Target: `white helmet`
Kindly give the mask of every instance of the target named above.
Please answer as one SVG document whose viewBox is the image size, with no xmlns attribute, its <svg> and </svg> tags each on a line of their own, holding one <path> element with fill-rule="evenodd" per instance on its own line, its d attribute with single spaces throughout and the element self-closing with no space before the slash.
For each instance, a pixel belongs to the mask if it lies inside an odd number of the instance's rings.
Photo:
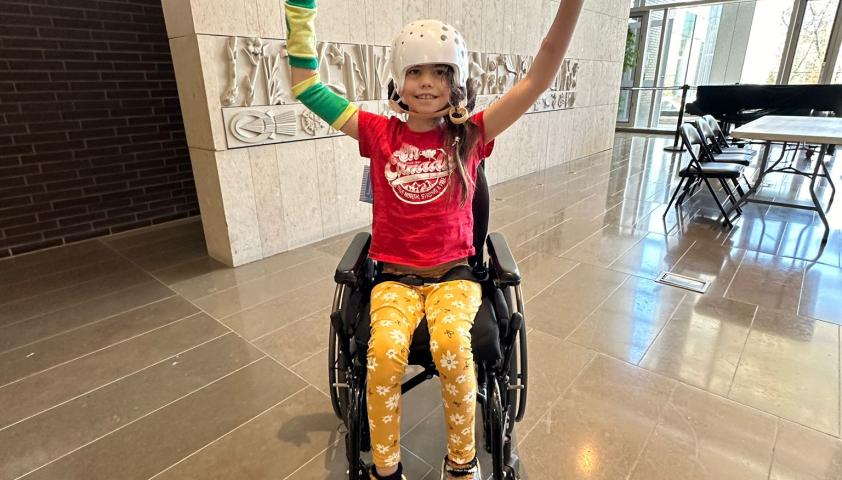
<svg viewBox="0 0 842 480">
<path fill-rule="evenodd" d="M 469 72 L 469 63 L 467 46 L 463 37 L 454 27 L 437 20 L 419 20 L 406 25 L 393 40 L 391 56 L 391 73 L 398 95 L 401 93 L 406 73 L 409 68 L 417 65 L 434 64 L 442 64 L 449 65 L 454 69 L 454 73 L 460 87 L 466 88 Z"/>
</svg>

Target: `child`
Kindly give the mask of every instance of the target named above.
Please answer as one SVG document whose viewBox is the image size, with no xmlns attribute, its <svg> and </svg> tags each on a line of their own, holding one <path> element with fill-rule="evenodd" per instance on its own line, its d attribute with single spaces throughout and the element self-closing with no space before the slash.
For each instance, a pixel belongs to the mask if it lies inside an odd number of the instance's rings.
<svg viewBox="0 0 842 480">
<path fill-rule="evenodd" d="M 359 141 L 360 155 L 370 158 L 374 198 L 370 258 L 383 264 L 384 277 L 417 281 L 385 281 L 375 286 L 371 295 L 371 337 L 367 354 L 368 369 L 367 394 L 373 461 L 371 479 L 404 480 L 400 458 L 401 383 L 414 330 L 425 316 L 428 322 L 431 352 L 440 375 L 448 436 L 448 451 L 442 467 L 444 479 L 481 480 L 474 436 L 474 423 L 477 385 L 471 348 L 470 328 L 481 301 L 480 284 L 458 275 L 445 275 L 463 270 L 473 252 L 472 193 L 479 163 L 492 152 L 494 138 L 516 122 L 552 84 L 568 47 L 583 0 L 564 0 L 527 76 L 485 111 L 469 116 L 476 96 L 468 75 L 468 51 L 463 37 L 452 27 L 436 20 L 417 21 L 406 26 L 393 40 L 391 62 L 390 105 L 408 117 L 407 122 L 357 110 L 355 106 L 319 82 L 314 22 L 317 0 L 287 0 L 285 8 L 289 35 L 288 46 L 294 96 L 338 130 Z"/>
</svg>

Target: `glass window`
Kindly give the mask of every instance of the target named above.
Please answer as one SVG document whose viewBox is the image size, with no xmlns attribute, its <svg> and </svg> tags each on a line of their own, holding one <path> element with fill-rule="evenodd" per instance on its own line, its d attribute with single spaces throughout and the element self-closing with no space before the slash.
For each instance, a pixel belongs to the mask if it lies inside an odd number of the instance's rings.
<svg viewBox="0 0 842 480">
<path fill-rule="evenodd" d="M 695 86 L 743 83 L 774 84 L 777 80 L 795 0 L 751 0 L 692 6 L 676 6 L 666 10 L 650 10 L 645 32 L 642 60 L 634 87 L 679 87 L 685 83 L 691 86 L 687 101 L 694 101 Z M 681 103 L 681 89 L 642 90 L 634 94 L 622 93 L 618 118 L 625 119 L 627 109 L 630 123 L 639 128 L 674 128 Z M 803 41 L 799 43 L 800 50 L 798 75 L 817 76 L 821 71 L 815 60 L 826 48 L 836 6 L 841 0 L 810 0 L 812 13 L 805 15 L 805 23 L 813 34 L 812 43 L 808 34 L 802 34 Z M 669 0 L 645 0 L 646 5 L 665 3 Z M 835 77 L 842 84 L 842 62 Z M 655 72 L 659 56 L 659 48 L 662 48 L 657 79 Z M 825 41 L 816 43 L 816 33 Z M 664 45 L 660 45 L 662 29 L 664 33 Z"/>
<path fill-rule="evenodd" d="M 808 0 L 795 53 L 789 79 L 789 84 L 815 84 L 819 82 L 824 66 L 824 61 L 836 11 L 840 0 Z"/>
<path fill-rule="evenodd" d="M 775 84 L 779 73 L 792 13 L 793 5 L 793 0 L 761 0 L 753 9 L 750 26 L 750 33 L 747 43 L 744 48 L 744 58 L 739 79 L 740 83 L 757 84 Z"/>
</svg>

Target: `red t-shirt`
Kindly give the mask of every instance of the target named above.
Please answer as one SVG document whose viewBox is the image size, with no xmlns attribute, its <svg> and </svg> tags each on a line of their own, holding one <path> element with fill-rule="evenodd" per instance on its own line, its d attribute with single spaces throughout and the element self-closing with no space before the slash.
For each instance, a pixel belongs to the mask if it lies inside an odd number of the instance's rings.
<svg viewBox="0 0 842 480">
<path fill-rule="evenodd" d="M 396 117 L 389 118 L 360 110 L 358 118 L 359 126 L 359 150 L 361 155 L 370 159 L 372 186 L 374 196 L 372 238 L 369 255 L 374 260 L 423 268 L 433 267 L 474 254 L 472 202 L 474 188 L 471 184 L 467 202 L 460 207 L 461 185 L 455 159 L 451 160 L 443 148 L 446 134 L 444 127 L 421 133 L 411 131 L 405 123 Z M 467 164 L 470 177 L 475 182 L 479 163 L 492 153 L 494 141 L 485 143 L 483 111 L 471 117 L 471 121 L 478 126 L 482 136 L 471 153 Z"/>
</svg>

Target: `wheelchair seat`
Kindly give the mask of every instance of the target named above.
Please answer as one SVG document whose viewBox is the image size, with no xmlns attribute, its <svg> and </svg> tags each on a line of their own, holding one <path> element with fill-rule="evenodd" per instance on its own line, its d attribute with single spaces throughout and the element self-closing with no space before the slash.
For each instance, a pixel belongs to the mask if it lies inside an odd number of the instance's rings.
<svg viewBox="0 0 842 480">
<path fill-rule="evenodd" d="M 489 293 L 484 288 L 482 302 L 471 329 L 472 345 L 475 361 L 494 363 L 502 357 L 500 340 L 501 336 L 501 330 L 505 333 L 509 316 L 507 307 L 501 291 L 493 288 Z M 430 338 L 426 318 L 424 318 L 414 332 L 410 346 L 409 365 L 427 366 L 434 362 L 429 348 Z M 370 301 L 363 301 L 359 303 L 360 309 L 354 338 L 360 351 L 366 351 L 370 335 Z"/>
</svg>

